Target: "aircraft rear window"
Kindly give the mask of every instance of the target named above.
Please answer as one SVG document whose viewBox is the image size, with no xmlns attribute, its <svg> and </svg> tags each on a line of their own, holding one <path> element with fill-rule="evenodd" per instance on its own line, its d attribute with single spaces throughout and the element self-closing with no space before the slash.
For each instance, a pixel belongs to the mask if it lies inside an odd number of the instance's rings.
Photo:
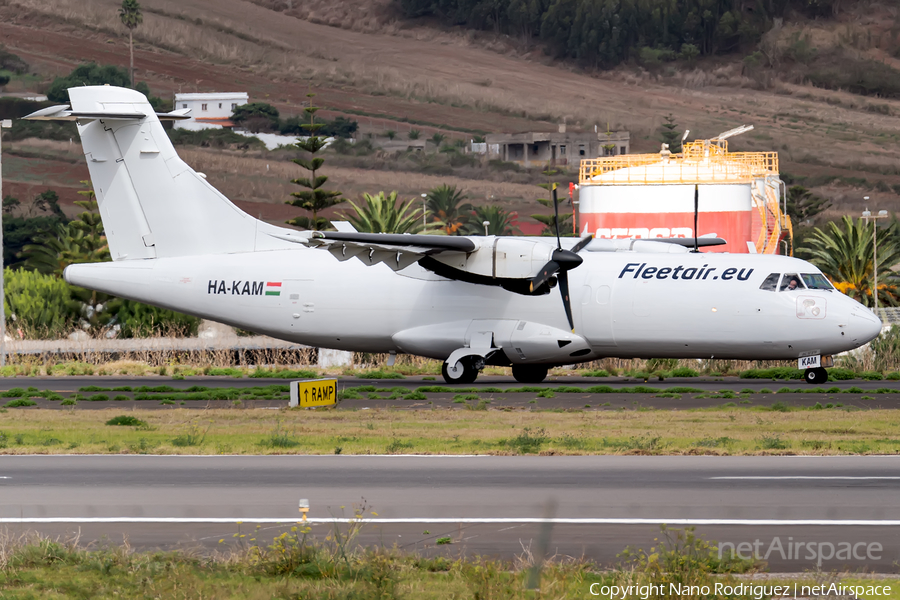
<svg viewBox="0 0 900 600">
<path fill-rule="evenodd" d="M 766 291 L 776 291 L 779 279 L 781 274 L 779 273 L 772 273 L 764 280 L 759 289 Z"/>
<path fill-rule="evenodd" d="M 800 274 L 804 282 L 809 289 L 833 290 L 833 287 L 830 283 L 822 274 L 815 273 Z"/>
</svg>

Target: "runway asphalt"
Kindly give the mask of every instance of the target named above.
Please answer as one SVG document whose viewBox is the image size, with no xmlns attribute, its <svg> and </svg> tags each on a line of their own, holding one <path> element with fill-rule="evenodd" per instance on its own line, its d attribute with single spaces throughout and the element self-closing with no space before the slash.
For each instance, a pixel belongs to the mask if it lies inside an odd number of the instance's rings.
<svg viewBox="0 0 900 600">
<path fill-rule="evenodd" d="M 259 520 L 261 540 L 276 534 L 299 517 L 298 500 L 309 499 L 315 534 L 324 536 L 336 517 L 352 517 L 354 505 L 364 502 L 371 510 L 359 542 L 450 554 L 480 554 L 511 558 L 536 541 L 543 517 L 553 515 L 550 551 L 611 563 L 627 545 L 649 548 L 660 535 L 659 525 L 696 526 L 699 534 L 722 543 L 755 545 L 774 571 L 795 572 L 818 566 L 895 572 L 900 554 L 900 457 L 633 457 L 611 456 L 555 457 L 328 456 L 110 456 L 0 456 L 0 524 L 13 531 L 36 530 L 59 536 L 80 531 L 82 541 L 105 539 L 117 543 L 124 534 L 135 547 L 217 546 L 220 538 L 232 542 L 235 531 L 252 532 Z M 436 545 L 437 538 L 450 536 L 452 544 Z M 844 543 L 848 556 L 837 555 Z"/>
</svg>

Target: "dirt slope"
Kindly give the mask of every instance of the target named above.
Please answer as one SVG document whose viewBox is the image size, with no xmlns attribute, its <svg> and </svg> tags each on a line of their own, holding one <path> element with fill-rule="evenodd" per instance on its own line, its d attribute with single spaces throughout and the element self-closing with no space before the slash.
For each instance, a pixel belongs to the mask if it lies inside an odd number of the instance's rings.
<svg viewBox="0 0 900 600">
<path fill-rule="evenodd" d="M 137 32 L 136 66 L 140 77 L 148 79 L 155 90 L 249 90 L 254 99 L 272 102 L 288 112 L 299 110 L 310 88 L 318 94 L 316 100 L 328 109 L 436 124 L 448 128 L 488 131 L 552 129 L 561 119 L 590 129 L 595 123 L 631 129 L 637 151 L 650 151 L 657 145 L 655 132 L 663 116 L 670 112 L 695 135 L 708 136 L 744 123 L 756 125 L 756 131 L 731 142 L 735 150 L 778 150 L 783 170 L 796 175 L 817 174 L 827 165 L 845 166 L 842 175 L 900 185 L 895 165 L 900 157 L 900 106 L 899 102 L 868 100 L 845 94 L 784 85 L 770 92 L 748 89 L 735 67 L 709 63 L 682 79 L 682 86 L 662 85 L 646 74 L 621 71 L 599 77 L 468 45 L 463 38 L 415 39 L 411 37 L 351 31 L 295 19 L 243 0 L 144 0 L 145 22 Z M 116 0 L 56 1 L 10 0 L 0 7 L 0 40 L 27 59 L 64 70 L 81 60 L 127 65 L 127 54 L 115 16 Z M 861 203 L 864 194 L 889 210 L 897 204 L 896 194 L 844 187 L 834 192 Z"/>
</svg>

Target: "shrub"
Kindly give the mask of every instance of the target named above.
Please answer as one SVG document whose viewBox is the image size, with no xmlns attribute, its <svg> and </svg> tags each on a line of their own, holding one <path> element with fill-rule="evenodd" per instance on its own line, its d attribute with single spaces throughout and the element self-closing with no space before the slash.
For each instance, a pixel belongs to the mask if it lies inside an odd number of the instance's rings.
<svg viewBox="0 0 900 600">
<path fill-rule="evenodd" d="M 585 377 L 609 377 L 610 373 L 606 370 L 600 369 L 602 370 L 593 370 L 584 371 L 580 374 Z"/>
<path fill-rule="evenodd" d="M 511 449 L 521 454 L 535 453 L 539 451 L 542 445 L 549 440 L 543 428 L 538 428 L 533 430 L 526 426 L 521 433 L 514 438 L 505 440 L 501 443 Z"/>
<path fill-rule="evenodd" d="M 318 377 L 318 373 L 313 370 L 308 370 L 271 369 L 270 370 L 258 368 L 251 373 L 248 377 L 255 378 L 297 379 L 312 379 Z"/>
<path fill-rule="evenodd" d="M 120 299 L 114 301 L 118 306 L 116 313 L 117 323 L 121 326 L 120 337 L 127 338 L 149 337 L 155 335 L 172 335 L 180 337 L 196 336 L 201 319 L 171 310 L 156 307 L 134 301 Z"/>
<path fill-rule="evenodd" d="M 207 371 L 204 375 L 213 376 L 226 376 L 236 378 L 243 378 L 243 370 L 236 368 L 232 368 L 212 368 Z M 171 388 L 164 391 L 175 391 Z"/>
<path fill-rule="evenodd" d="M 7 317 L 13 321 L 7 327 L 22 329 L 33 335 L 48 339 L 63 338 L 68 333 L 78 309 L 72 298 L 69 286 L 61 279 L 52 275 L 45 275 L 35 271 L 13 270 L 7 268 L 4 272 L 5 300 L 5 309 Z"/>
<path fill-rule="evenodd" d="M 111 426 L 132 426 L 136 427 L 147 426 L 146 422 L 133 416 L 127 415 L 121 415 L 108 420 L 105 424 Z"/>
<path fill-rule="evenodd" d="M 234 148 L 243 150 L 250 149 L 264 149 L 265 145 L 259 138 L 240 135 L 228 129 L 210 129 L 195 131 L 184 129 L 172 129 L 167 132 L 170 139 L 174 145 L 185 145 L 215 148 L 219 149 Z"/>
<path fill-rule="evenodd" d="M 673 377 L 699 377 L 699 372 L 695 370 L 688 367 L 679 367 L 672 370 L 671 375 Z"/>
<path fill-rule="evenodd" d="M 744 371 L 740 373 L 740 378 L 751 379 L 804 379 L 804 371 L 791 367 L 775 367 L 768 369 L 753 369 Z"/>
<path fill-rule="evenodd" d="M 788 448 L 788 443 L 784 441 L 777 435 L 763 435 L 758 439 L 759 447 L 762 449 L 766 449 L 779 450 Z"/>
<path fill-rule="evenodd" d="M 26 398 L 17 398 L 7 402 L 4 406 L 8 408 L 21 407 L 35 406 L 38 404 L 36 402 L 30 399 Z"/>
<path fill-rule="evenodd" d="M 57 103 L 69 103 L 68 88 L 86 85 L 102 85 L 107 84 L 122 87 L 135 89 L 147 96 L 152 107 L 158 111 L 170 110 L 170 105 L 158 97 L 152 96 L 146 83 L 140 82 L 133 86 L 127 69 L 110 65 L 98 65 L 94 63 L 88 63 L 77 66 L 68 76 L 55 78 L 47 92 L 48 99 Z"/>
<path fill-rule="evenodd" d="M 356 376 L 361 379 L 402 379 L 406 378 L 402 374 L 393 372 L 386 371 L 380 370 L 374 370 L 356 373 Z"/>
<path fill-rule="evenodd" d="M 831 56 L 823 56 L 821 62 L 822 66 L 818 66 L 808 72 L 807 77 L 810 83 L 818 87 L 838 90 L 845 90 L 856 94 L 886 98 L 895 98 L 900 97 L 900 72 L 888 65 L 878 61 L 866 59 L 855 59 L 849 53 L 842 51 Z"/>
<path fill-rule="evenodd" d="M 855 379 L 857 375 L 853 370 L 842 368 L 832 368 L 828 370 L 829 379 L 838 380 L 850 380 Z"/>
</svg>

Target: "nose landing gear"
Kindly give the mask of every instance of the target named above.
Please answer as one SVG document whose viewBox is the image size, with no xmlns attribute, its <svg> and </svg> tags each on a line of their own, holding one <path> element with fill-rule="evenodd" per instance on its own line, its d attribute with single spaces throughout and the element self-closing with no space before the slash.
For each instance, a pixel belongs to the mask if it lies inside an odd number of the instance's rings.
<svg viewBox="0 0 900 600">
<path fill-rule="evenodd" d="M 442 366 L 442 375 L 446 383 L 451 384 L 470 384 L 475 381 L 480 371 L 485 365 L 484 357 L 471 355 L 462 357 L 451 366 L 444 362 Z"/>
<path fill-rule="evenodd" d="M 804 380 L 809 384 L 821 384 L 827 382 L 828 378 L 827 370 L 823 367 L 819 367 L 815 368 L 809 368 L 804 371 Z"/>
</svg>

